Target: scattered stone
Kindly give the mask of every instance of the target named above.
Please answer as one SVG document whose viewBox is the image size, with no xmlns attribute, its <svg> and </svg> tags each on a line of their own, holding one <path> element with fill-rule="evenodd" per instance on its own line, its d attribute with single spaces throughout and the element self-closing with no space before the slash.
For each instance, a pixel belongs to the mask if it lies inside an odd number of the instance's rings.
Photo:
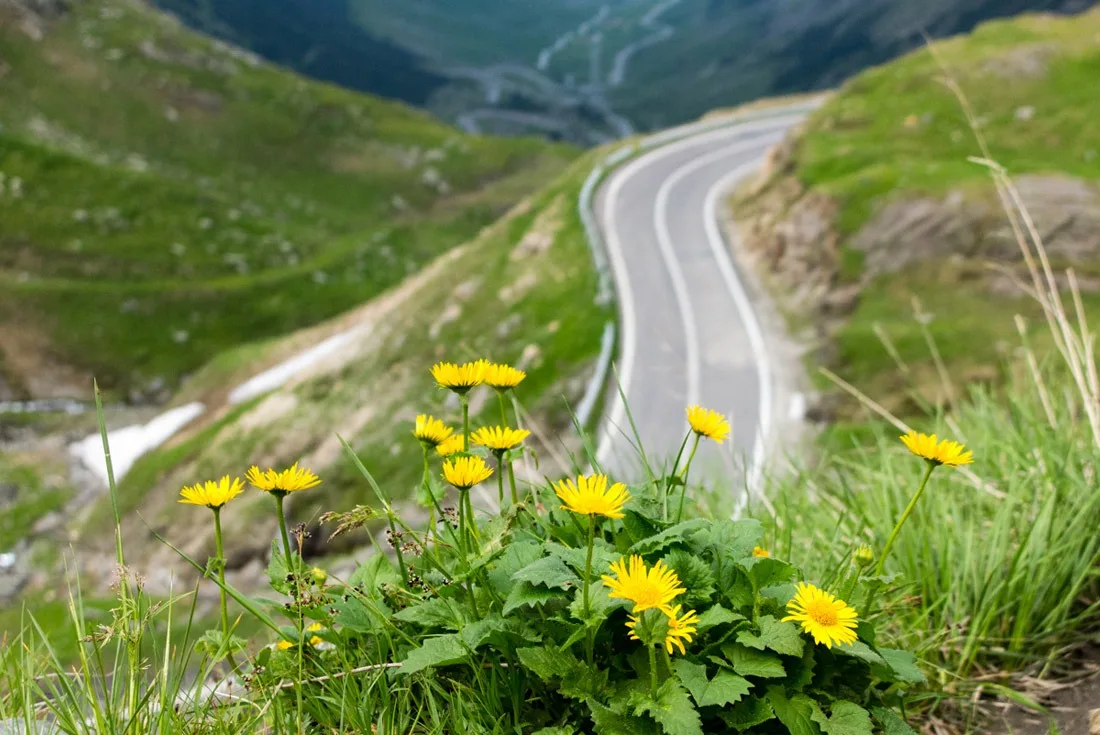
<svg viewBox="0 0 1100 735">
<path fill-rule="evenodd" d="M 1035 108 L 1032 106 L 1020 106 L 1015 112 L 1015 118 L 1019 121 L 1029 121 L 1033 119 L 1035 114 Z"/>
<path fill-rule="evenodd" d="M 480 279 L 472 278 L 456 286 L 452 294 L 453 298 L 458 301 L 465 301 L 476 294 L 481 284 Z"/>
</svg>

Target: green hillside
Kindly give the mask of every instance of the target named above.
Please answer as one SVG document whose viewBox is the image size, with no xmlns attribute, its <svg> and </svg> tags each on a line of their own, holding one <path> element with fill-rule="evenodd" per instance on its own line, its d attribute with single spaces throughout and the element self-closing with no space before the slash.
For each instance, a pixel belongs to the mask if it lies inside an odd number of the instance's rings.
<svg viewBox="0 0 1100 735">
<path fill-rule="evenodd" d="M 562 170 L 574 151 L 535 140 L 504 141 L 466 136 L 410 108 L 301 78 L 181 28 L 176 21 L 142 4 L 117 0 L 83 0 L 57 20 L 44 20 L 9 5 L 0 6 L 0 333 L 4 335 L 0 375 L 15 395 L 86 392 L 91 372 L 118 394 L 155 394 L 228 347 L 307 326 L 371 298 L 494 220 L 520 197 Z"/>
<path fill-rule="evenodd" d="M 811 120 L 764 181 L 749 186 L 736 197 L 735 206 L 751 254 L 767 264 L 766 277 L 797 292 L 793 278 L 823 284 L 823 298 L 787 299 L 796 324 L 811 323 L 830 345 L 821 352 L 824 362 L 892 408 L 903 410 L 952 398 L 928 344 L 933 340 L 953 382 L 1000 381 L 1002 363 L 1020 342 L 1011 315 L 1019 313 L 1034 325 L 1044 320 L 1041 309 L 1019 285 L 1031 280 L 985 168 L 967 160 L 983 154 L 957 98 L 944 82 L 949 74 L 966 94 L 991 153 L 1014 177 L 1047 247 L 1055 271 L 1073 266 L 1082 285 L 1082 308 L 1093 319 L 1100 315 L 1100 299 L 1093 284 L 1100 269 L 1100 130 L 1092 122 L 1100 113 L 1095 81 L 1100 77 L 1100 9 L 1072 20 L 1036 15 L 983 25 L 973 34 L 936 45 L 947 74 L 927 50 L 864 73 L 843 87 Z M 826 234 L 814 234 L 804 226 L 807 221 L 825 222 Z M 1041 351 L 1051 343 L 1036 336 L 1033 346 Z"/>
</svg>

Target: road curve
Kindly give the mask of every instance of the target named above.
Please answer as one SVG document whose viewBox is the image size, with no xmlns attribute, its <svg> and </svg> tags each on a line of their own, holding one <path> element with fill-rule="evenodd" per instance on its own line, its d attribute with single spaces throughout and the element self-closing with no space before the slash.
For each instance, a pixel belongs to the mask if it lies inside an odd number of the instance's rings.
<svg viewBox="0 0 1100 735">
<path fill-rule="evenodd" d="M 621 325 L 616 375 L 651 466 L 669 465 L 686 432 L 685 406 L 698 403 L 728 415 L 734 434 L 722 447 L 704 441 L 693 464 L 692 479 L 754 489 L 760 476 L 766 443 L 778 405 L 771 360 L 759 319 L 717 223 L 722 195 L 760 166 L 764 152 L 805 116 L 802 110 L 707 131 L 658 147 L 614 171 L 596 195 L 596 213 L 607 247 L 618 297 Z M 624 479 L 640 479 L 641 466 L 626 408 L 618 394 L 609 396 L 597 457 L 604 470 Z M 747 494 L 738 492 L 738 505 Z"/>
</svg>

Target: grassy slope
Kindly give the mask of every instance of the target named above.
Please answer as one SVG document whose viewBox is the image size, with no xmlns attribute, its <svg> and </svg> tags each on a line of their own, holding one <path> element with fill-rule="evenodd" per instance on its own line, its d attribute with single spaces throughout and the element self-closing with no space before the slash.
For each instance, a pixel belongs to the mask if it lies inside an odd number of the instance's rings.
<svg viewBox="0 0 1100 735">
<path fill-rule="evenodd" d="M 10 15 L 0 14 L 0 45 L 5 71 L 0 76 L 0 167 L 9 182 L 0 199 L 0 329 L 48 335 L 35 356 L 23 354 L 3 372 L 17 383 L 42 362 L 72 363 L 117 389 L 140 388 L 160 377 L 168 385 L 227 347 L 309 325 L 368 299 L 487 225 L 518 198 L 561 170 L 573 151 L 534 140 L 502 141 L 464 136 L 407 107 L 313 82 L 250 60 L 189 31 L 142 4 L 112 0 L 80 2 L 38 42 L 26 36 Z"/>
<path fill-rule="evenodd" d="M 351 323 L 371 323 L 373 332 L 293 383 L 243 406 L 215 409 L 207 423 L 139 461 L 120 487 L 125 509 L 139 508 L 154 526 L 172 519 L 171 536 L 203 545 L 208 529 L 201 514 L 180 514 L 172 499 L 179 486 L 192 478 L 242 472 L 252 462 L 277 465 L 301 459 L 324 478 L 322 487 L 296 499 L 295 520 L 315 518 L 318 510 L 345 510 L 358 503 L 372 503 L 371 492 L 339 449 L 336 433 L 349 440 L 392 497 L 407 498 L 421 477 L 420 446 L 408 435 L 415 414 L 430 411 L 453 422 L 459 419 L 457 406 L 434 387 L 427 368 L 439 359 L 463 360 L 482 355 L 524 366 L 529 373 L 518 394 L 536 429 L 548 437 L 567 432 L 570 420 L 564 398 L 575 404 L 583 390 L 610 308 L 593 305 L 597 282 L 576 208 L 576 197 L 594 159 L 587 155 L 549 186 L 478 237 L 376 301 L 310 333 L 230 352 L 198 373 L 179 400 L 217 400 L 213 386 L 231 384 L 292 353 L 295 345 L 316 341 Z M 268 537 L 256 527 L 274 531 L 266 497 L 250 493 L 226 519 L 230 547 L 262 551 Z M 472 402 L 473 422 L 500 423 L 496 400 Z M 563 449 L 555 442 L 538 450 L 544 464 Z M 92 528 L 110 511 L 100 507 L 93 516 Z M 132 536 L 143 536 L 135 519 Z"/>
<path fill-rule="evenodd" d="M 967 161 L 967 157 L 981 154 L 955 97 L 941 82 L 942 74 L 927 50 L 864 73 L 845 86 L 811 120 L 796 149 L 794 173 L 808 189 L 828 194 L 839 205 L 835 226 L 841 237 L 842 278 L 858 278 L 861 267 L 858 255 L 844 244 L 877 212 L 891 202 L 926 195 L 940 198 L 956 190 L 977 201 L 991 198 L 991 184 L 983 168 Z M 1100 57 L 1094 39 L 1100 28 L 1100 10 L 1069 21 L 1039 16 L 983 24 L 974 34 L 938 44 L 937 49 L 973 104 L 994 155 L 1012 173 L 1061 173 L 1092 181 L 1100 180 L 1100 130 L 1090 123 L 1100 112 L 1100 101 L 1093 92 L 1100 69 Z M 926 398 L 940 391 L 923 328 L 914 317 L 912 299 L 916 297 L 933 317 L 927 326 L 955 380 L 996 379 L 1008 345 L 1019 343 L 1011 316 L 1017 312 L 1033 322 L 1042 321 L 1041 311 L 1030 299 L 995 293 L 986 284 L 992 274 L 984 261 L 953 258 L 923 260 L 897 274 L 879 276 L 863 289 L 857 307 L 835 337 L 841 374 L 877 399 L 886 400 L 897 410 L 913 410 L 921 400 L 897 399 L 912 388 Z M 1034 77 L 1019 74 L 1005 78 L 995 71 L 1023 63 L 1037 53 L 1046 72 Z M 911 372 L 903 376 L 875 333 L 876 324 L 884 328 Z M 1100 317 L 1100 295 L 1085 293 L 1085 309 L 1094 318 Z M 1100 263 L 1075 262 L 1079 274 L 1092 275 Z M 1017 120 L 1017 110 L 1028 105 L 1036 110 L 1033 120 Z M 1042 348 L 1049 344 L 1045 334 L 1036 337 L 1035 346 Z"/>
</svg>

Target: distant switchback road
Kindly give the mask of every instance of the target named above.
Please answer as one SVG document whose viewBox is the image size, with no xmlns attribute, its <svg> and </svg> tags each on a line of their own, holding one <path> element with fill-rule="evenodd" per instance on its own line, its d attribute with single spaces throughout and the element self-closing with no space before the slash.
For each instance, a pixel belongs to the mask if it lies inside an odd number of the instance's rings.
<svg viewBox="0 0 1100 735">
<path fill-rule="evenodd" d="M 724 196 L 740 180 L 757 170 L 767 149 L 805 116 L 808 106 L 781 109 L 775 115 L 699 132 L 656 148 L 615 170 L 597 193 L 596 212 L 606 243 L 618 296 L 621 328 L 616 368 L 618 380 L 651 463 L 667 462 L 679 447 L 686 430 L 685 407 L 697 403 L 728 415 L 734 434 L 722 447 L 704 441 L 693 466 L 692 478 L 756 485 L 777 411 L 785 417 L 791 397 L 776 380 L 777 371 L 752 297 L 732 259 L 718 222 Z M 602 467 L 619 476 L 638 479 L 640 466 L 624 404 L 615 393 L 608 398 L 598 454 Z"/>
</svg>

